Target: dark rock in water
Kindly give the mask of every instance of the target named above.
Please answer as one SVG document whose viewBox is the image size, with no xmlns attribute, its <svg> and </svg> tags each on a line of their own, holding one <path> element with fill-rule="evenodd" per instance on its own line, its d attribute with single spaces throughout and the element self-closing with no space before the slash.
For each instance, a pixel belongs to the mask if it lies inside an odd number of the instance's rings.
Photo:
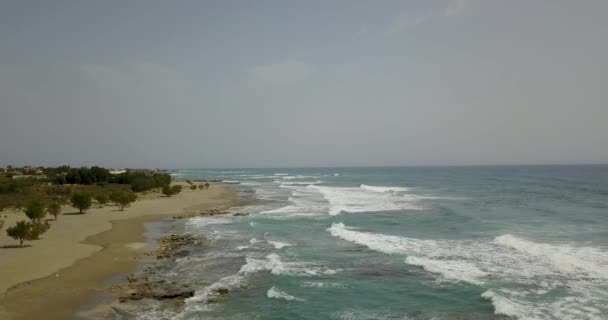
<svg viewBox="0 0 608 320">
<path fill-rule="evenodd" d="M 219 288 L 211 291 L 213 292 L 209 295 L 208 302 L 220 302 L 224 301 L 228 299 L 229 290 L 225 288 Z"/>
<path fill-rule="evenodd" d="M 194 244 L 195 242 L 195 238 L 188 234 L 184 235 L 172 235 L 162 238 L 158 240 L 159 245 L 158 249 L 152 252 L 146 253 L 147 255 L 156 257 L 158 259 L 173 257 L 181 257 L 185 256 L 189 253 L 179 249 L 184 246 Z"/>
<path fill-rule="evenodd" d="M 234 212 L 233 216 L 247 216 L 250 214 L 248 213 L 237 213 L 239 212 L 235 213 Z"/>
<path fill-rule="evenodd" d="M 178 287 L 172 284 L 168 284 L 159 281 L 157 282 L 133 282 L 129 283 L 129 286 L 121 291 L 119 297 L 119 302 L 125 302 L 129 300 L 140 300 L 146 298 L 150 298 L 158 300 L 178 299 L 185 299 L 194 296 L 195 290 L 188 287 Z"/>
</svg>

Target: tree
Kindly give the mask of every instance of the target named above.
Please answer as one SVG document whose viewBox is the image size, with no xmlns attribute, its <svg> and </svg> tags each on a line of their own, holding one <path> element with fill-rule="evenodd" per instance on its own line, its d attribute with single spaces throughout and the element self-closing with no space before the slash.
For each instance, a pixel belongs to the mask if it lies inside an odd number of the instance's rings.
<svg viewBox="0 0 608 320">
<path fill-rule="evenodd" d="M 120 206 L 120 210 L 123 211 L 125 207 L 129 206 L 130 204 L 136 200 L 137 196 L 135 193 L 131 192 L 115 192 L 111 194 L 110 199 L 114 202 Z"/>
<path fill-rule="evenodd" d="M 109 201 L 108 196 L 104 195 L 105 194 L 102 194 L 95 196 L 95 199 L 98 203 L 100 208 L 102 208 L 106 203 L 107 205 L 108 199 Z"/>
<path fill-rule="evenodd" d="M 46 215 L 45 207 L 40 202 L 36 201 L 34 201 L 27 205 L 24 209 L 24 211 L 27 217 L 33 221 L 31 222 L 38 222 L 42 220 Z"/>
<path fill-rule="evenodd" d="M 27 239 L 30 240 L 36 240 L 40 239 L 40 235 L 41 235 L 50 229 L 50 225 L 47 221 L 43 222 L 45 223 L 37 221 L 39 222 L 34 222 L 30 223 L 30 233 Z"/>
<path fill-rule="evenodd" d="M 170 197 L 170 196 L 175 195 L 181 192 L 182 190 L 182 186 L 180 185 L 167 186 L 169 185 L 162 187 L 162 193 L 167 196 Z"/>
<path fill-rule="evenodd" d="M 61 206 L 58 202 L 54 202 L 50 204 L 49 204 L 47 208 L 48 215 L 49 214 L 54 216 L 54 220 L 56 221 L 59 214 L 60 216 L 61 212 Z"/>
<path fill-rule="evenodd" d="M 89 194 L 85 193 L 76 193 L 72 196 L 71 200 L 72 204 L 75 208 L 78 208 L 80 213 L 84 213 L 84 210 L 86 210 L 90 208 L 92 203 L 91 197 Z"/>
<path fill-rule="evenodd" d="M 22 220 L 24 221 L 19 221 L 15 226 L 11 227 L 6 230 L 8 236 L 16 240 L 19 240 L 21 248 L 23 245 L 24 240 L 29 240 L 31 235 L 31 233 L 32 225 L 26 221 Z"/>
</svg>

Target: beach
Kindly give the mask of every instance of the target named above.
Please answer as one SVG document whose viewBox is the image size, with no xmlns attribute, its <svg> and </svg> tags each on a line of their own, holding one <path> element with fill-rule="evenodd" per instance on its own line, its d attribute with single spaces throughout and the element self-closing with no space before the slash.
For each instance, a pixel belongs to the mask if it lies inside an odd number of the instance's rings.
<svg viewBox="0 0 608 320">
<path fill-rule="evenodd" d="M 214 185 L 208 190 L 190 190 L 185 182 L 178 182 L 185 187 L 180 194 L 170 197 L 161 196 L 160 193 L 146 195 L 123 211 L 114 206 L 88 209 L 86 214 L 75 214 L 78 210 L 68 207 L 63 207 L 63 213 L 57 221 L 51 221 L 51 229 L 39 240 L 26 242 L 27 247 L 22 248 L 14 247 L 18 242 L 7 237 L 4 229 L 0 234 L 0 319 L 64 319 L 74 317 L 76 310 L 88 303 L 93 296 L 99 293 L 108 292 L 107 280 L 113 276 L 129 272 L 135 267 L 146 246 L 146 240 L 144 236 L 144 223 L 158 220 L 166 217 L 196 215 L 211 208 L 220 207 L 229 207 L 236 199 L 236 193 L 219 185 Z M 22 213 L 10 212 L 5 227 L 13 225 L 17 221 L 26 219 Z"/>
</svg>

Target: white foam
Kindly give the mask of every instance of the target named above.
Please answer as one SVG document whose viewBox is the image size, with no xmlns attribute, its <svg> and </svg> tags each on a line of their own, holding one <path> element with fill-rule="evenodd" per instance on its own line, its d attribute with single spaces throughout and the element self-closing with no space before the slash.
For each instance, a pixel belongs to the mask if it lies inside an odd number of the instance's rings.
<svg viewBox="0 0 608 320">
<path fill-rule="evenodd" d="M 240 181 L 234 180 L 222 180 L 223 183 L 230 184 L 240 184 Z"/>
<path fill-rule="evenodd" d="M 384 193 L 387 192 L 405 192 L 410 190 L 410 188 L 402 187 L 395 187 L 375 186 L 371 186 L 363 184 L 361 184 L 359 188 L 369 191 Z"/>
<path fill-rule="evenodd" d="M 274 253 L 268 255 L 263 259 L 251 257 L 246 258 L 246 264 L 242 266 L 239 272 L 244 274 L 265 271 L 269 271 L 275 275 L 313 276 L 320 275 L 332 275 L 341 270 L 337 269 L 333 269 L 306 262 L 286 262 L 282 261 L 280 256 Z"/>
<path fill-rule="evenodd" d="M 344 288 L 347 287 L 343 284 L 331 282 L 308 281 L 307 281 L 306 281 L 301 284 L 302 287 L 307 288 Z"/>
<path fill-rule="evenodd" d="M 479 279 L 489 276 L 487 273 L 479 269 L 472 263 L 461 260 L 440 260 L 411 256 L 410 256 L 404 261 L 409 264 L 421 266 L 426 270 L 432 273 L 437 273 L 442 275 L 446 279 L 450 280 L 463 281 L 478 285 L 485 283 Z"/>
<path fill-rule="evenodd" d="M 191 228 L 203 228 L 207 226 L 219 224 L 226 224 L 231 223 L 234 221 L 226 218 L 210 217 L 193 217 L 195 218 L 190 218 L 186 223 L 186 227 Z"/>
<path fill-rule="evenodd" d="M 270 298 L 280 299 L 288 301 L 304 301 L 304 300 L 293 296 L 288 294 L 287 293 L 280 290 L 273 286 L 267 292 L 267 297 Z"/>
<path fill-rule="evenodd" d="M 319 193 L 306 187 L 296 186 L 283 186 L 293 190 L 292 195 L 288 199 L 291 204 L 280 208 L 261 212 L 261 214 L 270 215 L 277 218 L 296 217 L 305 217 L 325 215 L 329 207 L 327 203 L 319 194 Z"/>
<path fill-rule="evenodd" d="M 274 176 L 287 176 L 290 174 L 286 173 L 275 173 Z"/>
<path fill-rule="evenodd" d="M 339 187 L 334 187 L 310 185 L 307 188 L 320 192 L 330 205 L 329 215 L 337 215 L 343 212 L 365 212 L 388 211 L 411 210 L 418 210 L 422 208 L 415 204 L 419 199 L 411 195 L 369 191 L 361 188 Z"/>
<path fill-rule="evenodd" d="M 281 249 L 285 247 L 292 246 L 293 246 L 293 244 L 285 242 L 277 241 L 267 240 L 268 243 L 272 245 L 277 249 Z"/>
<path fill-rule="evenodd" d="M 549 319 L 572 320 L 599 320 L 601 315 L 608 314 L 608 308 L 604 305 L 608 298 L 608 278 L 605 273 L 608 262 L 608 251 L 594 247 L 577 247 L 567 244 L 543 244 L 509 235 L 504 235 L 491 239 L 471 241 L 437 240 L 425 240 L 366 232 L 347 227 L 341 223 L 335 223 L 327 230 L 334 236 L 388 254 L 401 254 L 406 256 L 405 263 L 420 266 L 425 270 L 449 281 L 458 281 L 486 288 L 483 297 L 492 300 L 497 313 L 518 317 L 523 320 Z M 503 288 L 507 283 L 510 288 Z"/>
<path fill-rule="evenodd" d="M 277 181 L 277 183 L 281 183 L 282 187 L 296 185 L 302 186 L 305 186 L 319 184 L 323 183 L 323 181 L 321 180 L 316 180 L 312 181 Z"/>
<path fill-rule="evenodd" d="M 548 261 L 563 273 L 576 274 L 586 274 L 593 277 L 608 279 L 608 252 L 591 247 L 574 247 L 566 244 L 560 245 L 541 244 L 518 238 L 509 234 L 505 234 L 494 239 L 494 243 L 514 249 L 527 255 L 539 258 Z"/>
</svg>

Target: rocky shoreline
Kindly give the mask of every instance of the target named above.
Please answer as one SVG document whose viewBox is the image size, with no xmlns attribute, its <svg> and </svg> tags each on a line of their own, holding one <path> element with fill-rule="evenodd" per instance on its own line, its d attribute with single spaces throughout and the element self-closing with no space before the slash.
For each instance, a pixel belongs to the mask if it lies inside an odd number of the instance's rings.
<svg viewBox="0 0 608 320">
<path fill-rule="evenodd" d="M 176 259 L 190 255 L 187 246 L 200 245 L 207 241 L 205 237 L 200 236 L 196 237 L 190 234 L 172 234 L 158 238 L 156 249 L 143 254 L 152 259 L 138 272 L 128 274 L 124 283 L 111 286 L 110 291 L 121 305 L 115 305 L 111 307 L 117 315 L 128 318 L 135 316 L 129 310 L 127 302 L 148 299 L 159 301 L 170 301 L 177 306 L 183 304 L 185 299 L 193 296 L 196 289 L 187 285 L 165 280 L 163 276 L 169 265 Z M 209 216 L 226 215 L 231 213 L 224 208 L 212 208 L 203 212 L 176 216 L 172 219 L 181 219 L 199 216 Z M 219 297 L 227 294 L 220 289 L 217 293 Z M 240 213 L 234 213 L 233 216 L 240 216 Z"/>
</svg>

